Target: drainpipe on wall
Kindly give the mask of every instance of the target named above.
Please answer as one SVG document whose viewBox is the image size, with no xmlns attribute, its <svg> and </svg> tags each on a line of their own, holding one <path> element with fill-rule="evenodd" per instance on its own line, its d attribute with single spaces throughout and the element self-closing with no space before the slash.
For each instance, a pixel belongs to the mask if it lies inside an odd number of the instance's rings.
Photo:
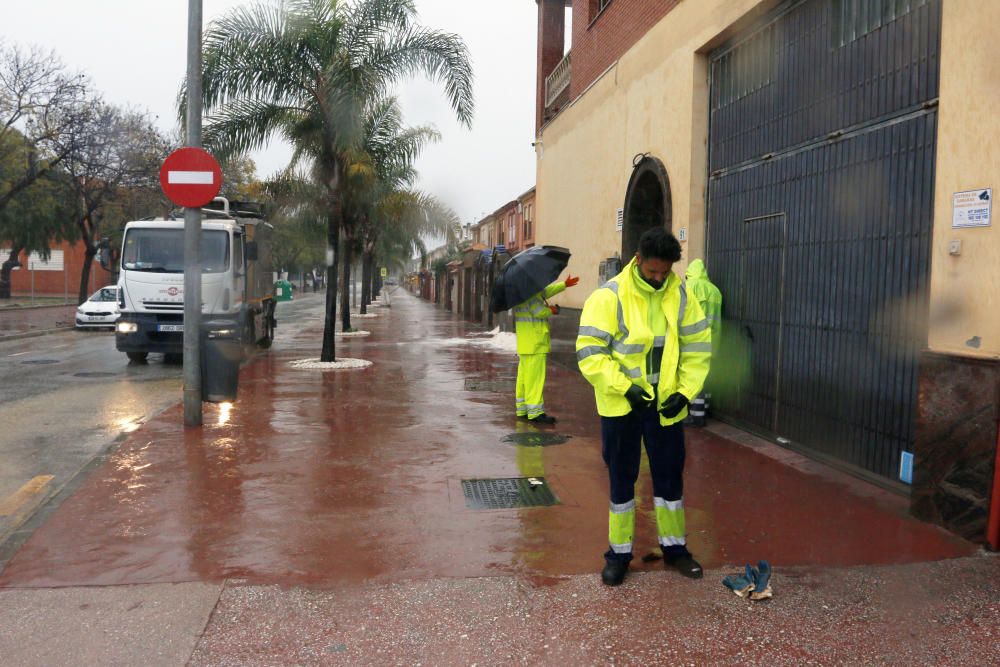
<svg viewBox="0 0 1000 667">
<path fill-rule="evenodd" d="M 1000 422 L 998 422 L 998 428 L 997 447 L 995 460 L 994 473 L 988 523 L 987 528 L 987 541 L 993 551 L 1000 551 Z"/>
</svg>

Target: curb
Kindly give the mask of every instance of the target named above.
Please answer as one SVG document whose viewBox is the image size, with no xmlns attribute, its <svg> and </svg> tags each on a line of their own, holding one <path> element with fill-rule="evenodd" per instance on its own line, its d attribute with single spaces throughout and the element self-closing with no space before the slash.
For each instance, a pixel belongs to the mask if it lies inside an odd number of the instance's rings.
<svg viewBox="0 0 1000 667">
<path fill-rule="evenodd" d="M 74 307 L 74 303 L 64 303 L 62 304 L 27 305 L 14 305 L 0 306 L 0 314 L 11 312 L 19 312 L 27 310 L 36 310 L 54 308 L 65 308 Z"/>
<path fill-rule="evenodd" d="M 65 331 L 74 330 L 76 326 L 66 326 L 56 328 L 5 335 L 0 335 L 0 343 L 5 341 L 14 340 L 37 337 L 61 332 Z"/>
</svg>

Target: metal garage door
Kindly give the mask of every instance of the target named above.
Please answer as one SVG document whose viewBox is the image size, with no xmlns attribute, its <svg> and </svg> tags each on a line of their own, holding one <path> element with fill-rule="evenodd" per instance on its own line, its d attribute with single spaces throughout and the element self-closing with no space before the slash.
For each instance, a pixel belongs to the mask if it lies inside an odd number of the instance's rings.
<svg viewBox="0 0 1000 667">
<path fill-rule="evenodd" d="M 716 389 L 715 409 L 724 416 L 759 431 L 885 477 L 896 478 L 901 452 L 912 448 L 918 355 L 926 343 L 927 288 L 932 214 L 941 0 L 807 0 L 787 4 L 766 22 L 712 54 L 709 205 L 707 261 L 711 276 L 724 294 L 725 351 L 716 372 L 732 380 Z"/>
</svg>

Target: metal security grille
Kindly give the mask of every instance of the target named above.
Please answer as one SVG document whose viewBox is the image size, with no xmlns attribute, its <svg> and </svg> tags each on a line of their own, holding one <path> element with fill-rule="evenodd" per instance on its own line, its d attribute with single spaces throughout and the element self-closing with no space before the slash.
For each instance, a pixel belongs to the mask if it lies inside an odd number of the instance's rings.
<svg viewBox="0 0 1000 667">
<path fill-rule="evenodd" d="M 724 349 L 714 368 L 713 409 L 734 421 L 885 477 L 895 477 L 901 452 L 912 444 L 918 355 L 925 343 L 936 133 L 937 62 L 941 0 L 915 2 L 876 24 L 864 17 L 857 22 L 844 7 L 866 4 L 811 0 L 787 7 L 767 24 L 713 55 L 707 265 L 723 295 Z M 870 31 L 841 44 L 844 21 Z M 769 64 L 748 65 L 737 56 L 745 48 L 755 58 L 772 58 Z M 736 73 L 723 62 L 744 62 Z"/>
<path fill-rule="evenodd" d="M 567 441 L 569 436 L 554 433 L 532 432 L 516 432 L 504 436 L 503 441 L 512 443 L 519 446 L 537 447 L 562 444 Z"/>
<path fill-rule="evenodd" d="M 466 505 L 469 509 L 504 509 L 555 505 L 560 503 L 543 477 L 536 478 L 511 478 L 462 480 L 462 487 Z"/>
<path fill-rule="evenodd" d="M 482 391 L 500 393 L 514 393 L 516 386 L 516 380 L 512 378 L 504 378 L 491 380 L 471 378 L 466 378 L 464 386 L 464 389 L 468 391 Z"/>
</svg>

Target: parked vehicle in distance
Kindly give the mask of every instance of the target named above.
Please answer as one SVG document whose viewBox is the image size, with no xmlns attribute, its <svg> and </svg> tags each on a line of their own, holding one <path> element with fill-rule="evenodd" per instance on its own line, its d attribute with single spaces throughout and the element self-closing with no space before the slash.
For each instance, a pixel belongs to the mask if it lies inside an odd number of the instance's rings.
<svg viewBox="0 0 1000 667">
<path fill-rule="evenodd" d="M 80 328 L 95 328 L 104 327 L 113 328 L 120 315 L 117 299 L 117 286 L 108 286 L 98 290 L 85 302 L 78 307 L 75 316 L 75 327 Z"/>
</svg>

